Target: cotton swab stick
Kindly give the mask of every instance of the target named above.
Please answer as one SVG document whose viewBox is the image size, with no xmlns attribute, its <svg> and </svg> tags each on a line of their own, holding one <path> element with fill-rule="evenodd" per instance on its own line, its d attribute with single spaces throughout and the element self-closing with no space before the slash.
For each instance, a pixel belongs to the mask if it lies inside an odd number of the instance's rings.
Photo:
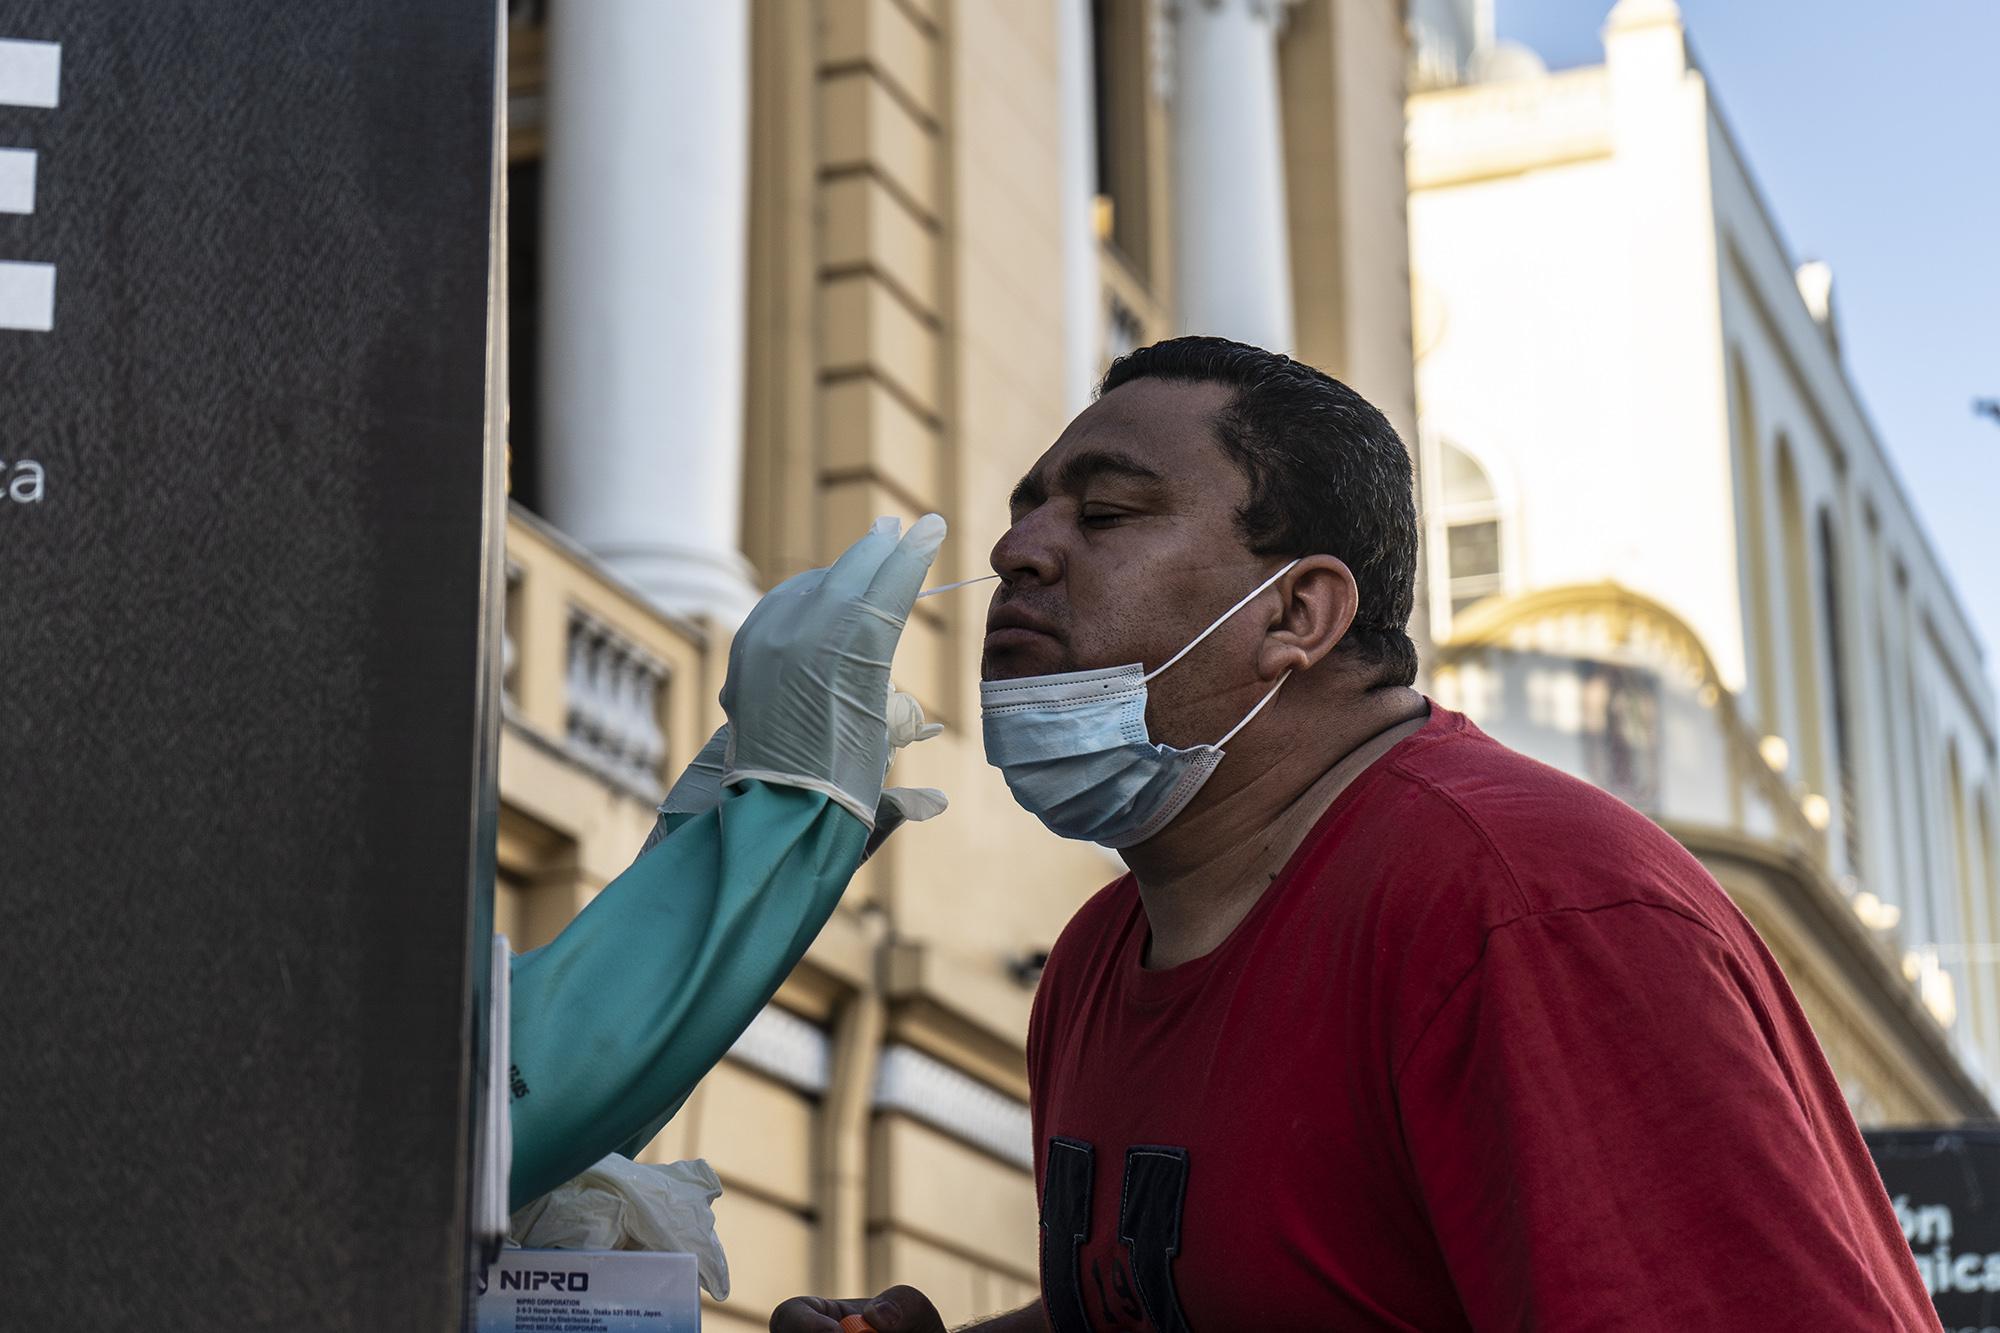
<svg viewBox="0 0 2000 1333">
<path fill-rule="evenodd" d="M 999 579 L 999 575 L 995 574 L 968 579 L 926 590 L 918 594 L 917 601 L 979 583 Z"/>
</svg>

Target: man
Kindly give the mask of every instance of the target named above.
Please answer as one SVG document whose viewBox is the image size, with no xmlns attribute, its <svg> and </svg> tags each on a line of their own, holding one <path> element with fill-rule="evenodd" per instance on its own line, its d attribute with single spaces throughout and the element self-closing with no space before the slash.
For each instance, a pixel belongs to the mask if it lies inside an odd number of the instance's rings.
<svg viewBox="0 0 2000 1333">
<path fill-rule="evenodd" d="M 1187 337 L 1140 350 L 1113 366 L 1099 396 L 1023 479 L 999 544 L 982 688 L 987 746 L 1018 798 L 1058 832 L 1118 844 L 1131 871 L 1081 908 L 1056 944 L 1041 984 L 1028 1044 L 1041 1218 L 1042 1300 L 974 1327 L 992 1330 L 1596 1330 L 1935 1329 L 1936 1318 L 1840 1091 L 1776 965 L 1713 879 L 1660 829 L 1600 791 L 1509 751 L 1414 692 L 1410 615 L 1417 535 L 1406 452 L 1383 417 L 1345 386 L 1287 358 L 1217 339 Z M 798 1298 L 772 1317 L 778 1333 L 827 1330 L 855 1311 L 884 1333 L 941 1329 L 931 1303 L 906 1286 L 864 1303 Z"/>
</svg>

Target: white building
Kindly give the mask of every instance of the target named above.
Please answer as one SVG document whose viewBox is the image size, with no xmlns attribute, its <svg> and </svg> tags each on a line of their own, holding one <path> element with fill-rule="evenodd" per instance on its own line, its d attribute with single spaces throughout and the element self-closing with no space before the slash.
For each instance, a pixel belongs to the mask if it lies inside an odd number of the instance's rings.
<svg viewBox="0 0 2000 1333">
<path fill-rule="evenodd" d="M 1793 261 L 1668 0 L 1622 0 L 1606 20 L 1604 64 L 1550 73 L 1525 49 L 1494 43 L 1488 5 L 1448 0 L 1413 6 L 1417 94 L 1409 102 L 1410 205 L 1419 411 L 1437 688 L 1502 739 L 1611 787 L 1679 834 L 1736 894 L 1790 973 L 1864 1121 L 1978 1112 L 1964 1091 L 2000 1068 L 2000 992 L 1995 965 L 1996 710 L 1978 642 L 1843 366 L 1829 269 Z"/>
</svg>

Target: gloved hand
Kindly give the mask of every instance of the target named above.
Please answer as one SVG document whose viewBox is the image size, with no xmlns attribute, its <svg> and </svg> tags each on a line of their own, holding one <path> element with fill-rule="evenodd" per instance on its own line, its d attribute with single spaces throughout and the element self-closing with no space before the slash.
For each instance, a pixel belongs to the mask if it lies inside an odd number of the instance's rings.
<svg viewBox="0 0 2000 1333">
<path fill-rule="evenodd" d="M 657 808 L 661 816 L 698 815 L 721 804 L 725 756 L 732 732 L 726 722 L 706 743 Z M 885 788 L 876 809 L 874 826 L 861 857 L 864 863 L 901 823 L 926 821 L 949 807 L 945 793 L 935 788 Z M 927 723 L 920 704 L 914 697 L 891 688 L 886 710 L 891 754 L 917 741 L 928 739 L 944 731 L 941 724 Z M 664 821 L 656 825 L 641 851 L 648 850 L 666 835 L 667 827 Z"/>
<path fill-rule="evenodd" d="M 732 732 L 723 756 L 723 786 L 751 779 L 823 792 L 873 829 L 890 751 L 888 706 L 890 663 L 912 605 L 946 532 L 943 519 L 933 514 L 922 517 L 898 540 L 900 521 L 882 518 L 829 569 L 808 571 L 782 583 L 759 602 L 734 638 L 721 700 Z"/>
</svg>

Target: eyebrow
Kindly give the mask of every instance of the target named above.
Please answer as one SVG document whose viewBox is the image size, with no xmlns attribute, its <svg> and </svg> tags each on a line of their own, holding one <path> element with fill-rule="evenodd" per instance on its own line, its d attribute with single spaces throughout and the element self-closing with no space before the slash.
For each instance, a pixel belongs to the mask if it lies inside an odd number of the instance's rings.
<svg viewBox="0 0 2000 1333">
<path fill-rule="evenodd" d="M 1163 483 L 1166 479 L 1162 473 L 1133 454 L 1111 449 L 1082 450 L 1065 459 L 1056 472 L 1055 489 L 1065 493 L 1082 491 L 1090 481 L 1107 475 L 1153 484 Z M 1041 473 L 1029 472 L 1015 487 L 1009 497 L 1010 512 L 1038 506 L 1048 498 L 1051 489 Z"/>
</svg>

